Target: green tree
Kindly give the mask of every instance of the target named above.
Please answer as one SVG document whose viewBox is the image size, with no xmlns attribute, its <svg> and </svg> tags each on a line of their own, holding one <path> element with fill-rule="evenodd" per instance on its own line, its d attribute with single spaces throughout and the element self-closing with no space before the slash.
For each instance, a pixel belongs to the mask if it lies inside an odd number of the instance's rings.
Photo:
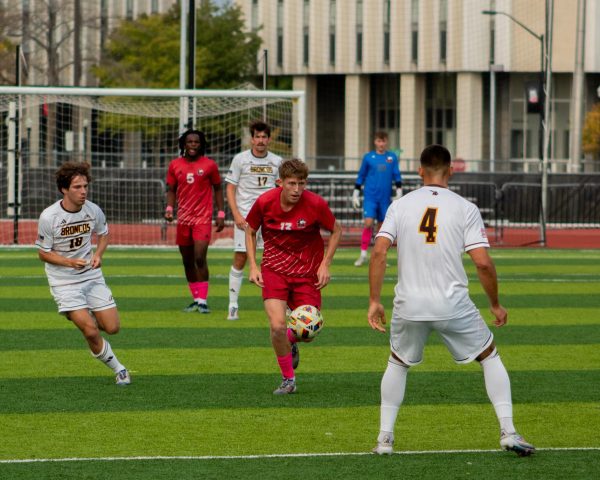
<svg viewBox="0 0 600 480">
<path fill-rule="evenodd" d="M 587 113 L 583 131 L 583 149 L 584 153 L 592 155 L 596 159 L 600 157 L 600 102 L 595 104 L 593 108 Z"/>
<path fill-rule="evenodd" d="M 124 21 L 113 32 L 102 55 L 101 63 L 93 69 L 103 87 L 177 88 L 179 83 L 180 17 L 179 5 L 175 4 L 166 14 L 147 16 L 143 16 L 135 20 Z M 196 34 L 196 88 L 230 88 L 238 85 L 256 75 L 256 60 L 261 41 L 257 34 L 245 31 L 241 10 L 238 6 L 230 5 L 220 8 L 209 2 L 203 2 L 197 11 Z"/>
</svg>

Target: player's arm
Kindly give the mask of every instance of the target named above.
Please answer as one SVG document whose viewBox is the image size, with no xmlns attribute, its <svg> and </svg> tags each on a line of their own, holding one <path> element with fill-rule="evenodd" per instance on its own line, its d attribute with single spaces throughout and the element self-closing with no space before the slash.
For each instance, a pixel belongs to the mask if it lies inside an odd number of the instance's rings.
<svg viewBox="0 0 600 480">
<path fill-rule="evenodd" d="M 108 246 L 109 240 L 109 236 L 107 232 L 106 234 L 97 236 L 97 246 L 91 260 L 91 268 L 99 268 L 102 263 L 102 257 Z"/>
<path fill-rule="evenodd" d="M 262 288 L 264 285 L 261 272 L 256 261 L 256 237 L 257 231 L 253 229 L 249 224 L 245 229 L 246 251 L 249 267 L 249 281 L 257 285 Z"/>
<path fill-rule="evenodd" d="M 173 212 L 176 200 L 176 186 L 167 184 L 166 201 L 166 206 L 164 216 L 165 219 L 170 222 L 173 220 Z"/>
<path fill-rule="evenodd" d="M 368 314 L 368 321 L 372 328 L 385 333 L 385 326 L 386 321 L 384 308 L 381 302 L 381 294 L 386 266 L 386 262 L 387 252 L 392 243 L 388 238 L 381 236 L 375 238 L 375 244 L 371 256 L 369 266 L 369 286 L 370 292 Z"/>
<path fill-rule="evenodd" d="M 500 327 L 507 323 L 508 316 L 507 312 L 499 302 L 497 275 L 494 263 L 488 253 L 488 248 L 481 247 L 470 250 L 467 252 L 475 265 L 480 282 L 487 296 L 490 306 L 490 310 L 495 317 L 494 324 Z"/>
<path fill-rule="evenodd" d="M 38 252 L 38 256 L 41 261 L 55 265 L 60 266 L 72 268 L 79 270 L 87 266 L 87 261 L 82 258 L 68 258 L 61 255 L 53 251 L 45 251 L 40 249 Z"/>
<path fill-rule="evenodd" d="M 228 182 L 226 187 L 226 191 L 227 201 L 230 209 L 232 213 L 233 219 L 235 224 L 238 228 L 243 230 L 247 224 L 245 218 L 241 214 L 237 205 L 236 197 L 237 185 Z"/>
<path fill-rule="evenodd" d="M 361 188 L 365 181 L 367 175 L 368 169 L 368 161 L 366 156 L 364 156 L 356 180 L 355 185 L 351 199 L 352 205 L 354 209 L 359 210 L 360 208 L 360 194 Z"/>
<path fill-rule="evenodd" d="M 224 210 L 224 204 L 222 184 L 221 182 L 213 185 L 214 196 L 218 211 L 217 215 L 216 224 L 216 231 L 219 232 L 223 230 L 224 228 L 225 213 Z"/>
<path fill-rule="evenodd" d="M 317 272 L 317 278 L 316 289 L 322 289 L 330 282 L 330 274 L 329 267 L 333 259 L 336 250 L 340 242 L 342 232 L 342 228 L 336 219 L 333 227 L 324 256 L 323 260 L 321 263 Z"/>
</svg>

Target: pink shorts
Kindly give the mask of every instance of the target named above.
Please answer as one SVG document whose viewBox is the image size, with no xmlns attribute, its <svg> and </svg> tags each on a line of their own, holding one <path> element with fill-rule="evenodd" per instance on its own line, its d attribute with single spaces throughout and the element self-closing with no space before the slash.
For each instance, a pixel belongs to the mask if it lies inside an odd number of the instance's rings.
<svg viewBox="0 0 600 480">
<path fill-rule="evenodd" d="M 263 300 L 270 299 L 277 299 L 285 301 L 290 309 L 292 310 L 301 305 L 312 305 L 321 310 L 321 291 L 316 288 L 317 277 L 297 277 L 280 274 L 268 269 L 262 268 L 261 271 L 264 284 L 262 291 Z"/>
<path fill-rule="evenodd" d="M 176 233 L 176 244 L 182 246 L 188 246 L 193 244 L 198 241 L 210 242 L 212 230 L 212 224 L 199 224 L 193 225 L 179 224 L 178 222 Z"/>
</svg>

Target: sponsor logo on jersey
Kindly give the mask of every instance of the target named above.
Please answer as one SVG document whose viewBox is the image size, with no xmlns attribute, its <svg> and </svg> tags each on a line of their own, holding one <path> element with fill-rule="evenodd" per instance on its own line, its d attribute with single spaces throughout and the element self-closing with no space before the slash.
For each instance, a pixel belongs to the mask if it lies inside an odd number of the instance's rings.
<svg viewBox="0 0 600 480">
<path fill-rule="evenodd" d="M 44 240 L 44 236 L 42 235 L 38 235 L 38 239 L 43 241 Z"/>
<path fill-rule="evenodd" d="M 386 162 L 388 163 L 392 163 L 393 159 L 393 157 L 389 156 L 387 157 L 386 158 Z"/>
<path fill-rule="evenodd" d="M 481 228 L 481 232 L 482 238 L 487 239 L 487 233 L 485 228 Z"/>
<path fill-rule="evenodd" d="M 257 166 L 253 165 L 249 168 L 251 173 L 263 174 L 267 173 L 269 174 L 273 173 L 273 167 L 271 166 Z"/>
<path fill-rule="evenodd" d="M 299 219 L 297 222 L 297 227 L 298 229 L 302 229 L 306 227 L 306 221 L 303 219 Z"/>
<path fill-rule="evenodd" d="M 61 225 L 63 225 L 67 223 L 65 219 L 64 218 L 61 222 Z"/>
<path fill-rule="evenodd" d="M 197 173 L 199 176 L 203 176 L 204 175 L 204 171 L 203 169 L 199 169 L 197 172 Z"/>
<path fill-rule="evenodd" d="M 84 224 L 66 226 L 61 228 L 60 236 L 69 236 L 83 234 L 91 232 L 91 227 L 89 223 L 82 223 Z"/>
</svg>

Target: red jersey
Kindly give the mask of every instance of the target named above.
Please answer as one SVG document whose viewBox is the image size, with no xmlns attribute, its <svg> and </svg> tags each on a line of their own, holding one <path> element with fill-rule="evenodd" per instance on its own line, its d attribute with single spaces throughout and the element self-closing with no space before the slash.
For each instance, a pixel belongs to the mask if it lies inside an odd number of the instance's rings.
<svg viewBox="0 0 600 480">
<path fill-rule="evenodd" d="M 200 157 L 193 161 L 187 159 L 183 157 L 178 157 L 169 163 L 166 180 L 167 185 L 171 186 L 176 191 L 177 205 L 177 217 L 178 223 L 187 225 L 208 224 L 212 223 L 213 205 L 213 186 L 221 183 L 221 179 L 217 165 L 213 160 L 207 157 Z"/>
<path fill-rule="evenodd" d="M 281 274 L 300 277 L 310 277 L 315 276 L 324 256 L 324 243 L 320 233 L 321 228 L 333 232 L 335 218 L 326 201 L 317 194 L 307 190 L 303 192 L 297 204 L 288 213 L 282 210 L 280 200 L 282 189 L 278 187 L 267 192 L 258 197 L 245 220 L 255 231 L 262 227 L 262 234 L 264 242 L 264 249 L 261 266 Z"/>
</svg>

